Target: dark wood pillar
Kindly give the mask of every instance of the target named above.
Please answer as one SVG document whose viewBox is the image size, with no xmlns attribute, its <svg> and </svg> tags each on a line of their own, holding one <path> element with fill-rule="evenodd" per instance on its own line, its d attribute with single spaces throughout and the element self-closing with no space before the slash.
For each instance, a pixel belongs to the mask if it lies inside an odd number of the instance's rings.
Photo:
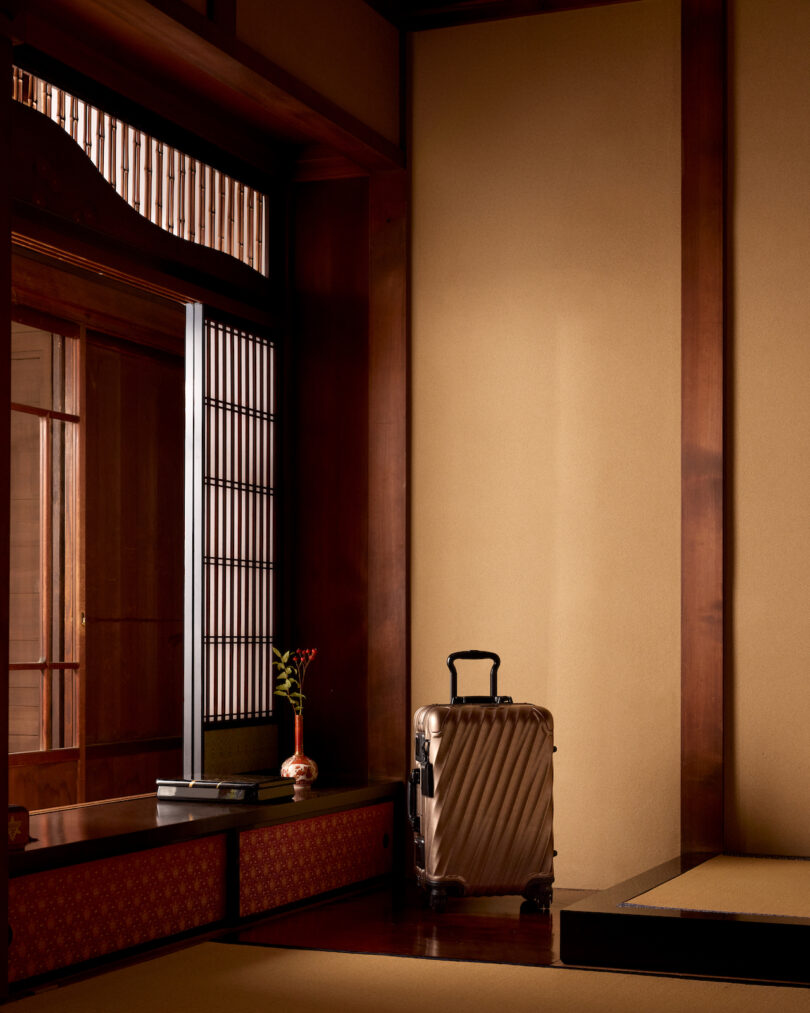
<svg viewBox="0 0 810 1013">
<path fill-rule="evenodd" d="M 724 0 L 682 0 L 682 600 L 682 756 L 681 835 L 683 852 L 723 850 L 723 737 L 725 605 L 724 594 L 724 294 L 726 25 Z"/>
<path fill-rule="evenodd" d="M 370 253 L 369 300 L 369 496 L 368 595 L 369 637 L 368 650 L 369 776 L 401 778 L 406 774 L 409 752 L 409 611 L 407 495 L 408 453 L 408 367 L 407 286 L 408 174 L 403 170 L 372 174 L 369 185 L 369 231 Z"/>
<path fill-rule="evenodd" d="M 292 578 L 292 623 L 281 648 L 317 647 L 319 654 L 307 677 L 304 750 L 320 765 L 320 783 L 358 783 L 367 773 L 368 535 L 368 329 L 369 311 L 368 180 L 358 177 L 319 180 L 295 184 L 293 213 L 292 388 L 287 414 L 290 482 L 286 551 Z"/>
<path fill-rule="evenodd" d="M 0 371 L 0 675 L 0 735 L 8 742 L 9 584 L 10 414 L 11 231 L 10 216 L 9 173 L 2 173 L 0 180 L 0 233 L 2 240 L 0 247 L 0 358 L 2 364 Z M 0 86 L 0 165 L 8 166 L 12 156 L 10 143 L 12 88 L 12 47 L 10 39 L 4 34 L 6 24 L 0 26 L 0 75 L 3 82 Z M 0 964 L 7 967 L 7 925 L 8 877 L 4 870 L 0 910 L 4 915 L 0 933 Z M 8 773 L 7 769 L 0 788 L 0 808 L 8 809 Z M 0 980 L 0 1000 L 7 996 L 7 973 Z M 7 869 L 6 848 L 1 853 L 3 868 Z M 0 21 L 6 17 L 0 10 Z"/>
</svg>

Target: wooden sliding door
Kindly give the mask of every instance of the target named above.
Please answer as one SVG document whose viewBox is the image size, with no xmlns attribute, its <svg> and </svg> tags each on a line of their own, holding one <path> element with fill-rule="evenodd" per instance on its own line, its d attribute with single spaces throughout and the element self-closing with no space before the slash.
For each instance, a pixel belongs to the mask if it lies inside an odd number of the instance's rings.
<svg viewBox="0 0 810 1013">
<path fill-rule="evenodd" d="M 180 773 L 182 722 L 183 487 L 183 306 L 14 246 L 13 281 L 11 569 L 9 781 L 12 801 L 36 809 L 151 790 L 156 776 Z"/>
</svg>

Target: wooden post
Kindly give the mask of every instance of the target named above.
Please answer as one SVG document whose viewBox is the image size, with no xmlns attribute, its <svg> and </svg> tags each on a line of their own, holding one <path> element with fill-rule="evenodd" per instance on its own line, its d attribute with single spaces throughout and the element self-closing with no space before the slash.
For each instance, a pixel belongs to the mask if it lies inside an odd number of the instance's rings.
<svg viewBox="0 0 810 1013">
<path fill-rule="evenodd" d="M 407 481 L 408 469 L 407 237 L 408 177 L 405 170 L 371 174 L 369 185 L 369 238 L 370 248 L 369 307 L 369 562 L 368 589 L 369 635 L 368 649 L 369 777 L 405 777 L 409 752 L 409 677 Z"/>
<path fill-rule="evenodd" d="M 724 569 L 724 303 L 726 26 L 724 0 L 683 0 L 682 7 L 682 636 L 682 749 L 681 832 L 682 852 L 723 850 Z"/>
<path fill-rule="evenodd" d="M 0 371 L 0 669 L 3 679 L 0 689 L 0 735 L 8 743 L 9 655 L 9 546 L 10 524 L 9 510 L 10 488 L 10 420 L 11 244 L 10 197 L 8 186 L 9 173 L 3 173 L 0 188 L 0 234 L 3 240 L 0 246 L 0 357 L 2 364 Z M 0 85 L 0 164 L 8 166 L 11 160 L 12 45 L 5 33 L 7 25 L 0 27 L 0 80 L 6 83 Z M 0 963 L 7 967 L 7 931 L 3 925 L 0 934 Z M 7 923 L 8 895 L 8 880 L 6 872 L 3 877 L 2 898 L 0 909 L 6 916 L 3 920 Z M 0 784 L 0 807 L 8 809 L 8 771 Z M 0 984 L 0 1001 L 7 996 L 7 974 L 3 974 Z M 6 848 L 1 853 L 3 868 L 7 869 Z"/>
</svg>

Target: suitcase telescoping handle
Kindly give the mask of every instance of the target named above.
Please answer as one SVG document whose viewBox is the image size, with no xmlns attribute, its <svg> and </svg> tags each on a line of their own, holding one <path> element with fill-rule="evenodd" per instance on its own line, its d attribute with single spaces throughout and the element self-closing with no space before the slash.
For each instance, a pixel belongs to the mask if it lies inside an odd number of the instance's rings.
<svg viewBox="0 0 810 1013">
<path fill-rule="evenodd" d="M 450 690 L 451 704 L 478 703 L 512 703 L 511 697 L 499 697 L 497 693 L 497 673 L 501 658 L 493 652 L 474 650 L 469 650 L 451 653 L 446 660 L 450 671 Z M 457 674 L 455 662 L 459 660 L 478 660 L 487 658 L 493 662 L 490 672 L 490 696 L 476 696 L 458 697 L 457 692 Z"/>
</svg>

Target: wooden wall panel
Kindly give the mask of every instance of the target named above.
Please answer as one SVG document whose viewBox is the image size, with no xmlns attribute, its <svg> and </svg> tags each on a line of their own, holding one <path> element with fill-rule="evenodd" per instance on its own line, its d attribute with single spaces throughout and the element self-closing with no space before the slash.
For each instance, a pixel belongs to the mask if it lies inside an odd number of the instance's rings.
<svg viewBox="0 0 810 1013">
<path fill-rule="evenodd" d="M 182 730 L 183 493 L 183 359 L 90 337 L 87 343 L 86 464 L 86 745 L 179 736 Z M 109 791 L 109 772 L 97 767 L 102 778 L 94 784 L 88 763 L 87 799 L 102 797 Z M 127 773 L 128 788 L 148 791 L 148 786 L 137 786 Z M 118 785 L 111 792 L 117 796 L 126 792 Z"/>
<path fill-rule="evenodd" d="M 156 778 L 178 778 L 182 776 L 182 741 L 180 737 L 153 740 L 139 740 L 88 748 L 86 754 L 86 777 L 89 791 L 94 799 L 121 797 L 146 793 L 154 791 Z"/>
<path fill-rule="evenodd" d="M 59 750 L 50 752 L 37 753 L 23 761 L 23 755 L 9 757 L 8 780 L 9 798 L 11 802 L 24 805 L 31 810 L 44 809 L 77 803 L 77 780 L 78 750 Z"/>
<path fill-rule="evenodd" d="M 682 133 L 683 155 L 682 225 L 682 749 L 681 832 L 683 852 L 723 849 L 723 736 L 725 607 L 724 596 L 724 429 L 725 56 L 726 48 L 725 7 L 723 0 L 684 0 L 682 7 Z"/>
<path fill-rule="evenodd" d="M 367 767 L 366 733 L 368 556 L 368 183 L 363 179 L 305 183 L 294 187 L 294 299 L 290 359 L 295 401 L 287 405 L 289 421 L 285 439 L 288 457 L 288 486 L 279 492 L 286 505 L 286 572 L 281 574 L 281 587 L 292 585 L 293 604 L 289 646 L 317 647 L 320 652 L 307 677 L 305 716 L 305 750 L 320 766 L 322 779 L 354 779 L 365 776 Z"/>
</svg>

